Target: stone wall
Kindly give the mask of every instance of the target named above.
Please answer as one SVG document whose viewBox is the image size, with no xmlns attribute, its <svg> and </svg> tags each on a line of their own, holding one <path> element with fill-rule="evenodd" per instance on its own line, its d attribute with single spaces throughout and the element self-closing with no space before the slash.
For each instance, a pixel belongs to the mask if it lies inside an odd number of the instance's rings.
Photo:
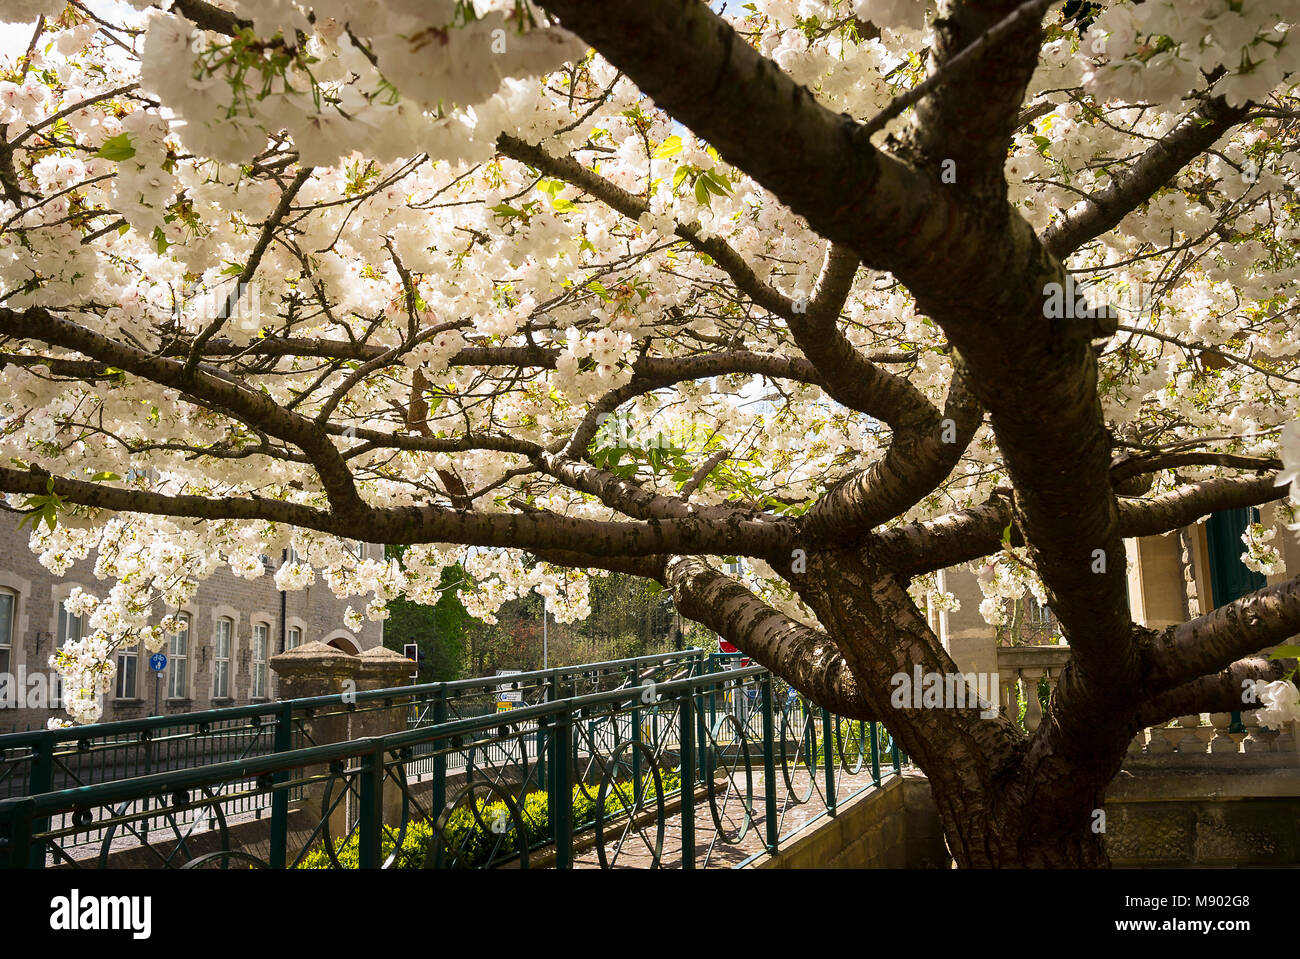
<svg viewBox="0 0 1300 959">
<path fill-rule="evenodd" d="M 281 650 L 281 593 L 276 589 L 272 575 L 281 558 L 273 557 L 267 573 L 255 580 L 237 579 L 227 568 L 201 583 L 193 600 L 184 609 L 190 616 L 190 675 L 186 695 L 168 699 L 167 676 L 162 676 L 158 712 L 165 715 L 249 702 L 252 682 L 252 627 L 258 622 L 268 625 L 269 657 Z M 95 579 L 92 562 L 78 562 L 60 579 L 44 568 L 28 546 L 28 532 L 19 530 L 13 514 L 0 514 L 0 588 L 11 592 L 16 598 L 9 672 L 16 678 L 49 677 L 48 659 L 57 645 L 59 605 L 75 585 L 102 597 L 114 581 Z M 358 633 L 345 628 L 342 614 L 349 603 L 359 607 L 365 599 L 340 600 L 319 580 L 313 587 L 285 594 L 286 626 L 300 629 L 302 642 L 330 641 L 352 653 L 383 645 L 383 624 L 367 622 Z M 136 718 L 154 714 L 155 674 L 148 669 L 148 651 L 139 648 L 134 697 L 105 696 L 103 721 Z M 218 617 L 229 617 L 233 623 L 229 698 L 213 701 L 213 636 Z M 25 688 L 17 699 L 23 705 L 0 708 L 0 733 L 29 728 L 44 728 L 49 718 L 67 716 L 60 708 L 31 709 L 34 701 Z M 266 698 L 278 698 L 276 675 L 267 667 L 268 689 Z M 381 558 L 382 546 L 366 545 L 366 556 Z"/>
<path fill-rule="evenodd" d="M 1106 827 L 1104 844 L 1115 867 L 1294 867 L 1300 864 L 1300 775 L 1294 767 L 1226 768 L 1159 766 L 1131 762 L 1109 787 L 1105 801 Z"/>
<path fill-rule="evenodd" d="M 777 854 L 764 856 L 754 862 L 753 868 L 944 868 L 951 865 L 937 812 L 926 778 L 917 772 L 905 770 L 902 775 L 888 778 L 879 789 L 871 789 L 840 807 L 834 817 L 827 817 L 781 846 Z"/>
</svg>

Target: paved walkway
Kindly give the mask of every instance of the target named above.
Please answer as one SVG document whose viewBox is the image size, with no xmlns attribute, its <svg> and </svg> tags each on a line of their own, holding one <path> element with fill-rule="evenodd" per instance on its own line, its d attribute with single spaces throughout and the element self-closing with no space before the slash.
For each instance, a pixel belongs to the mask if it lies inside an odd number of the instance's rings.
<svg viewBox="0 0 1300 959">
<path fill-rule="evenodd" d="M 753 819 L 745 829 L 740 795 L 727 796 L 725 780 L 720 779 L 715 793 L 724 829 L 720 831 L 715 823 L 708 798 L 697 799 L 694 805 L 695 848 L 694 853 L 695 868 L 732 868 L 766 848 L 766 784 L 763 772 L 755 772 L 753 779 Z M 611 868 L 649 869 L 654 867 L 653 852 L 657 830 L 653 817 L 649 821 L 629 828 L 626 822 L 612 823 L 605 828 L 606 855 Z M 809 776 L 805 770 L 794 774 L 794 792 L 790 793 L 780 772 L 776 776 L 777 811 L 780 835 L 784 837 L 823 813 L 826 807 L 822 799 L 823 779 L 809 792 Z M 675 811 L 666 818 L 659 868 L 681 869 L 683 861 L 681 815 Z M 853 793 L 871 783 L 869 769 L 854 776 L 839 775 L 836 784 L 837 801 L 842 802 Z M 594 843 L 574 854 L 574 868 L 601 868 L 598 851 Z M 795 803 L 792 797 L 808 797 L 807 802 Z"/>
</svg>

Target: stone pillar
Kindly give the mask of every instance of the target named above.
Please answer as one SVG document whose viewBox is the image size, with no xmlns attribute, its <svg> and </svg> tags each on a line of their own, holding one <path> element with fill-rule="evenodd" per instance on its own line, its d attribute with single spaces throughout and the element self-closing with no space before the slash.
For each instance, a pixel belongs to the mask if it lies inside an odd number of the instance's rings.
<svg viewBox="0 0 1300 959">
<path fill-rule="evenodd" d="M 320 642 L 309 642 L 271 657 L 269 664 L 279 678 L 279 693 L 284 700 L 327 695 L 338 695 L 357 686 L 358 658 Z M 294 747 L 306 747 L 349 740 L 350 715 L 341 704 L 319 708 L 310 718 L 297 711 L 294 718 L 301 723 L 301 738 L 295 729 Z M 301 804 L 318 818 L 322 815 L 326 781 L 304 786 Z M 348 802 L 337 803 L 330 817 L 330 830 L 335 842 L 348 832 Z M 305 776 L 323 775 L 328 772 L 328 763 L 304 767 L 300 774 Z M 332 782 L 331 805 L 346 786 L 340 777 Z"/>
<path fill-rule="evenodd" d="M 358 664 L 357 675 L 358 691 L 391 689 L 398 691 L 409 682 L 415 664 L 395 651 L 384 647 L 375 647 L 364 651 L 355 658 Z M 353 716 L 352 738 L 356 739 L 390 734 L 405 731 L 408 727 L 410 697 L 397 693 L 392 698 L 360 704 Z M 402 798 L 400 785 L 393 777 L 386 775 L 384 785 L 384 822 L 394 826 L 400 822 Z"/>
</svg>

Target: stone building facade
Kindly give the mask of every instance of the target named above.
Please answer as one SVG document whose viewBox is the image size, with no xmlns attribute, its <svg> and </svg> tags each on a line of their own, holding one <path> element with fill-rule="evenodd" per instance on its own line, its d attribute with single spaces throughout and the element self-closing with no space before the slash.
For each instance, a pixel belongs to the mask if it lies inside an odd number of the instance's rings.
<svg viewBox="0 0 1300 959">
<path fill-rule="evenodd" d="M 150 654 L 143 646 L 117 652 L 116 689 L 104 696 L 102 721 L 172 714 L 274 699 L 278 694 L 276 674 L 269 666 L 271 655 L 317 640 L 352 655 L 383 644 L 383 624 L 366 621 L 358 633 L 345 628 L 343 619 L 348 600 L 339 600 L 322 581 L 298 592 L 278 592 L 272 574 L 280 559 L 269 560 L 267 573 L 255 580 L 238 579 L 226 568 L 201 583 L 193 599 L 181 611 L 189 620 L 188 638 L 174 637 L 163 650 L 169 661 L 161 674 L 149 669 Z M 64 610 L 63 601 L 75 586 L 102 596 L 113 583 L 95 580 L 89 560 L 74 565 L 63 578 L 54 576 L 39 563 L 14 515 L 0 513 L 0 685 L 0 733 L 45 727 L 50 718 L 67 716 L 56 699 L 60 688 L 47 660 L 56 648 L 79 635 L 82 624 Z M 382 558 L 383 546 L 357 543 L 362 556 Z"/>
</svg>

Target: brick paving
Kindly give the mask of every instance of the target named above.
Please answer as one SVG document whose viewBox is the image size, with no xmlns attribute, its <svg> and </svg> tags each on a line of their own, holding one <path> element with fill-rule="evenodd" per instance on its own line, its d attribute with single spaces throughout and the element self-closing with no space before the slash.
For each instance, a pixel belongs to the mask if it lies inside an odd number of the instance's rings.
<svg viewBox="0 0 1300 959">
<path fill-rule="evenodd" d="M 753 778 L 753 822 L 742 836 L 736 837 L 741 823 L 739 796 L 733 795 L 725 805 L 723 822 L 727 829 L 725 836 L 720 834 L 714 822 L 707 796 L 694 803 L 695 846 L 694 853 L 695 868 L 733 868 L 754 854 L 765 851 L 766 827 L 765 812 L 766 792 L 765 774 L 755 771 Z M 821 790 L 824 786 L 823 772 L 818 771 L 818 785 L 809 793 L 809 774 L 802 769 L 793 776 L 796 797 L 810 796 L 807 802 L 793 803 L 782 774 L 776 774 L 777 811 L 780 836 L 786 836 L 825 811 Z M 611 868 L 653 869 L 652 851 L 656 836 L 655 822 L 650 822 L 626 831 L 626 838 Z M 681 816 L 675 812 L 666 818 L 660 868 L 681 869 L 683 860 Z M 869 769 L 852 776 L 837 772 L 835 792 L 839 803 L 871 781 Z M 601 868 L 595 844 L 574 854 L 574 868 Z M 617 823 L 606 828 L 607 856 L 612 856 L 627 824 Z M 719 778 L 717 787 L 718 805 L 723 808 L 725 783 Z"/>
</svg>

